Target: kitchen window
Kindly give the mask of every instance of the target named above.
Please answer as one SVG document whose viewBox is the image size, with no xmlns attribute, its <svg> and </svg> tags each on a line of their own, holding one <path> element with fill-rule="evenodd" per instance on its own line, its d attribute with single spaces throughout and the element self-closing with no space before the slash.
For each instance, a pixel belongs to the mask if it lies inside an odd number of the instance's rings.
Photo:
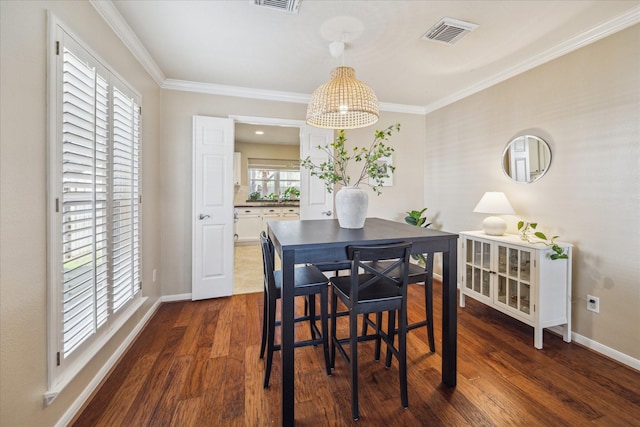
<svg viewBox="0 0 640 427">
<path fill-rule="evenodd" d="M 258 159 L 248 159 L 249 184 L 249 193 L 259 193 L 262 198 L 267 198 L 271 195 L 276 195 L 280 198 L 285 190 L 290 187 L 294 187 L 300 190 L 300 170 L 298 166 L 293 166 L 292 162 L 297 164 L 297 160 Z"/>
</svg>

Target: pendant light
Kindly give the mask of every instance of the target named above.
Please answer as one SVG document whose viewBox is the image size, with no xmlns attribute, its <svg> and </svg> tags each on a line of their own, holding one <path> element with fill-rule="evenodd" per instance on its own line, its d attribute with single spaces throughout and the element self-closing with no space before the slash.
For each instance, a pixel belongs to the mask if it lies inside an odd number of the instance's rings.
<svg viewBox="0 0 640 427">
<path fill-rule="evenodd" d="M 317 88 L 312 94 L 308 105 L 306 121 L 309 125 L 322 128 L 339 129 L 351 129 L 365 127 L 377 123 L 379 116 L 379 102 L 373 90 L 363 82 L 356 79 L 354 68 L 343 65 L 335 68 L 331 74 L 331 80 Z M 330 45 L 331 56 L 337 57 L 343 54 L 344 48 L 344 42 L 335 42 Z"/>
</svg>

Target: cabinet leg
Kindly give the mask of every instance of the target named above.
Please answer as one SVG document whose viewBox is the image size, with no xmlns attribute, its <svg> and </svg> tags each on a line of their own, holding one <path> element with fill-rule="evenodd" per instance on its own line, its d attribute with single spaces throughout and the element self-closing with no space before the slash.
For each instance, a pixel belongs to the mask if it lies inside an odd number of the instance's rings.
<svg viewBox="0 0 640 427">
<path fill-rule="evenodd" d="M 465 296 L 461 289 L 460 293 L 459 302 L 460 307 L 463 308 L 465 307 Z"/>
<path fill-rule="evenodd" d="M 534 347 L 538 349 L 542 349 L 543 347 L 543 328 L 541 327 L 536 327 L 538 328 L 534 328 Z"/>
</svg>

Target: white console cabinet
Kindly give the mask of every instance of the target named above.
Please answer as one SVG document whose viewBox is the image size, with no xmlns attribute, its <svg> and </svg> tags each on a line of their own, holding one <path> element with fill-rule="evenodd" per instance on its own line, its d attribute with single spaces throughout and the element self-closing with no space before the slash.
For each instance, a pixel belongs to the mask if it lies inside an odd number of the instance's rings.
<svg viewBox="0 0 640 427">
<path fill-rule="evenodd" d="M 571 282 L 572 244 L 556 242 L 568 255 L 568 259 L 551 260 L 552 249 L 542 243 L 532 244 L 522 240 L 519 235 L 490 236 L 481 231 L 459 232 L 459 258 L 460 306 L 465 307 L 465 296 L 471 297 L 529 325 L 534 327 L 534 346 L 540 350 L 543 346 L 543 328 L 562 325 L 564 342 L 571 342 Z"/>
</svg>

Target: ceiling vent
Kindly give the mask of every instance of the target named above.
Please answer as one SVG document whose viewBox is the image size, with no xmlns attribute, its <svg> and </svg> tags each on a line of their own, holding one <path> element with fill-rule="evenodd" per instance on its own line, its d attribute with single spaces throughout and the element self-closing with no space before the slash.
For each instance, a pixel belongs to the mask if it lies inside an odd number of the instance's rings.
<svg viewBox="0 0 640 427">
<path fill-rule="evenodd" d="M 450 18 L 443 18 L 440 22 L 433 26 L 422 38 L 426 40 L 430 40 L 442 42 L 448 44 L 454 44 L 465 36 L 470 32 L 478 27 L 479 25 Z"/>
<path fill-rule="evenodd" d="M 299 9 L 300 3 L 303 0 L 254 0 L 255 5 L 269 8 L 287 12 L 297 14 Z"/>
</svg>

